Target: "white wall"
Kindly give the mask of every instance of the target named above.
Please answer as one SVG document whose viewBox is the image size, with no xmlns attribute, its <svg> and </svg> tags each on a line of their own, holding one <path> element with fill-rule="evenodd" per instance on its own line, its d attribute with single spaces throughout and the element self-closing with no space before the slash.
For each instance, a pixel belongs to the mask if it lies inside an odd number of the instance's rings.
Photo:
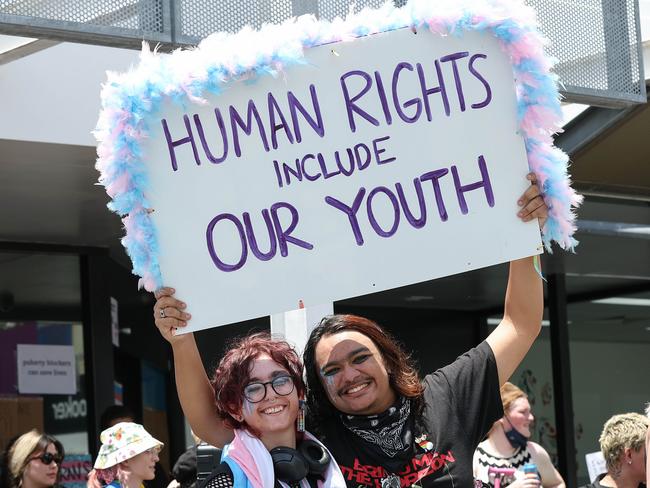
<svg viewBox="0 0 650 488">
<path fill-rule="evenodd" d="M 92 146 L 96 144 L 91 132 L 94 128 L 99 114 L 101 85 L 106 79 L 106 71 L 124 71 L 137 62 L 139 51 L 69 43 L 63 43 L 1 66 L 0 68 L 0 139 L 6 139 Z"/>
</svg>

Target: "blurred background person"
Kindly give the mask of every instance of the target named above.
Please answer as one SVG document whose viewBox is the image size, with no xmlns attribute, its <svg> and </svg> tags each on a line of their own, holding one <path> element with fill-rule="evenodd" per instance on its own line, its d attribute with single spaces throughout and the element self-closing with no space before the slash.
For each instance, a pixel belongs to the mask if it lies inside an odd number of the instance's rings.
<svg viewBox="0 0 650 488">
<path fill-rule="evenodd" d="M 121 422 L 135 422 L 135 416 L 129 407 L 122 405 L 111 405 L 103 411 L 100 417 L 100 431 L 103 431 Z"/>
<path fill-rule="evenodd" d="M 646 481 L 646 448 L 645 443 L 650 421 L 647 417 L 637 413 L 628 413 L 612 416 L 605 424 L 599 440 L 601 451 L 606 462 L 607 472 L 601 475 L 592 483 L 584 488 L 601 488 L 605 487 L 618 488 L 637 488 Z"/>
<path fill-rule="evenodd" d="M 58 484 L 61 463 L 64 457 L 64 450 L 62 444 L 55 438 L 34 429 L 18 437 L 8 450 L 6 459 L 8 486 L 12 488 L 49 488 Z"/>
<path fill-rule="evenodd" d="M 136 423 L 135 415 L 129 407 L 122 405 L 111 405 L 104 410 L 100 417 L 100 428 L 102 432 L 107 429 L 121 422 L 127 422 Z M 158 461 L 156 462 L 155 469 L 155 478 L 144 481 L 144 488 L 166 488 L 170 482 L 170 478 L 167 472 Z"/>
<path fill-rule="evenodd" d="M 155 465 L 158 460 L 158 454 L 163 446 L 161 442 L 151 436 L 142 425 L 130 422 L 120 422 L 101 433 L 101 447 L 93 469 L 88 476 L 88 488 L 101 488 L 105 486 L 113 488 L 141 488 L 144 481 L 154 479 L 155 473 Z"/>
<path fill-rule="evenodd" d="M 172 479 L 167 488 L 193 488 L 196 486 L 197 478 L 197 451 L 200 444 L 206 445 L 191 431 L 192 436 L 194 443 L 190 446 L 179 456 L 172 469 Z"/>
<path fill-rule="evenodd" d="M 511 383 L 507 382 L 500 388 L 504 416 L 494 423 L 485 440 L 479 444 L 475 452 L 473 461 L 474 477 L 482 482 L 484 486 L 495 486 L 495 475 L 490 473 L 490 468 L 507 468 L 512 475 L 500 477 L 500 487 L 525 488 L 535 488 L 539 486 L 561 488 L 565 487 L 563 479 L 552 463 L 550 457 L 544 448 L 538 444 L 528 440 L 531 436 L 531 425 L 534 420 L 527 395 L 519 388 Z M 524 473 L 524 467 L 528 464 L 536 465 L 537 473 Z"/>
</svg>

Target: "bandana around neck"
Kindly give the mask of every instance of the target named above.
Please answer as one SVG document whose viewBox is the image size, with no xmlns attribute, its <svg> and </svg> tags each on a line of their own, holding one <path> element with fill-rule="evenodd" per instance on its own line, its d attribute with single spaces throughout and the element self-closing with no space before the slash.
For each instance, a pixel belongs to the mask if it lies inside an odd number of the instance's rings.
<svg viewBox="0 0 650 488">
<path fill-rule="evenodd" d="M 397 401 L 388 409 L 380 414 L 363 416 L 341 414 L 341 420 L 345 427 L 363 439 L 383 452 L 385 456 L 392 458 L 411 451 L 412 437 L 410 422 L 406 422 L 409 418 L 411 409 L 411 401 L 403 397 L 399 397 Z"/>
</svg>

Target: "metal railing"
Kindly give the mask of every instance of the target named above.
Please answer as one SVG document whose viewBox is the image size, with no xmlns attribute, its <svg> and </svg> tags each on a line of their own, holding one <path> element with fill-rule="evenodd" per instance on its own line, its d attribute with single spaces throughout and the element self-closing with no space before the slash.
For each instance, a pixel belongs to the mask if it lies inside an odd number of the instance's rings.
<svg viewBox="0 0 650 488">
<path fill-rule="evenodd" d="M 139 49 L 142 39 L 161 44 L 163 49 L 195 44 L 210 33 L 220 31 L 235 32 L 247 25 L 258 28 L 264 23 L 279 23 L 293 16 L 310 13 L 326 19 L 346 15 L 351 8 L 380 7 L 384 0 L 299 0 L 0 0 L 0 33 L 65 41 L 98 44 Z M 562 92 L 568 101 L 611 107 L 621 107 L 647 101 L 641 53 L 638 0 L 525 0 L 536 9 L 543 32 L 551 39 L 550 54 L 559 60 L 555 69 L 562 83 Z M 395 0 L 400 6 L 406 0 Z"/>
</svg>

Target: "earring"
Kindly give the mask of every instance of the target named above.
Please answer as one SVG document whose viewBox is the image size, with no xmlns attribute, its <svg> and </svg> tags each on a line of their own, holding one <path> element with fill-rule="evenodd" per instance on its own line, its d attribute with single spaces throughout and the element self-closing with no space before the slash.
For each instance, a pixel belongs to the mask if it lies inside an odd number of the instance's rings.
<svg viewBox="0 0 650 488">
<path fill-rule="evenodd" d="M 296 423 L 296 428 L 297 432 L 304 432 L 305 430 L 305 401 L 301 399 L 300 401 L 299 399 L 299 409 L 297 418 Z"/>
</svg>

